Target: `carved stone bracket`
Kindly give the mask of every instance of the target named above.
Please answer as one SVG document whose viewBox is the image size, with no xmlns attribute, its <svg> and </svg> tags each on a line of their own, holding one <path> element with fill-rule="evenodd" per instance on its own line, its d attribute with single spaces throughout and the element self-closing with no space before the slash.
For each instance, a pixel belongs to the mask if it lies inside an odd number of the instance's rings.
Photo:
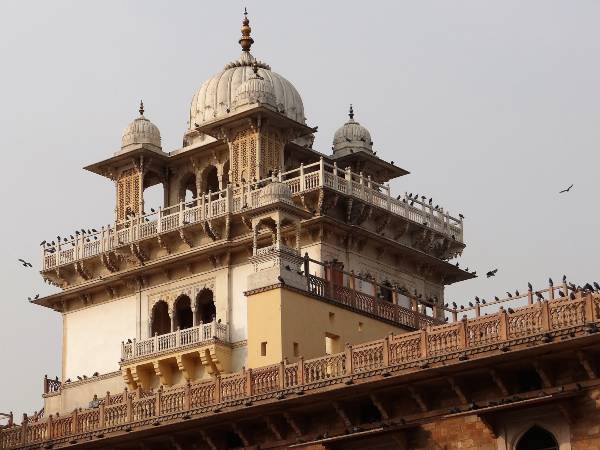
<svg viewBox="0 0 600 450">
<path fill-rule="evenodd" d="M 131 253 L 135 258 L 140 265 L 144 265 L 144 262 L 148 260 L 149 258 L 142 248 L 138 243 L 131 243 L 130 245 L 130 249 Z"/>
<path fill-rule="evenodd" d="M 164 236 L 158 235 L 157 237 L 157 241 L 160 247 L 163 248 L 169 255 L 171 252 L 171 250 L 168 244 L 167 240 Z"/>
<path fill-rule="evenodd" d="M 213 226 L 212 221 L 208 220 L 206 220 L 203 224 L 203 226 L 204 230 L 209 237 L 214 241 L 215 241 L 221 238 L 220 237 L 216 231 Z"/>
<path fill-rule="evenodd" d="M 74 263 L 74 266 L 75 270 L 80 277 L 87 281 L 93 278 L 93 275 L 85 269 L 83 261 L 78 261 Z"/>
<path fill-rule="evenodd" d="M 113 252 L 106 252 L 101 254 L 101 261 L 104 266 L 109 272 L 114 273 L 119 271 L 120 256 Z"/>
<path fill-rule="evenodd" d="M 178 231 L 179 236 L 183 243 L 184 243 L 190 248 L 194 247 L 193 246 L 193 242 L 190 236 L 187 234 L 186 233 L 184 229 L 180 228 Z"/>
</svg>

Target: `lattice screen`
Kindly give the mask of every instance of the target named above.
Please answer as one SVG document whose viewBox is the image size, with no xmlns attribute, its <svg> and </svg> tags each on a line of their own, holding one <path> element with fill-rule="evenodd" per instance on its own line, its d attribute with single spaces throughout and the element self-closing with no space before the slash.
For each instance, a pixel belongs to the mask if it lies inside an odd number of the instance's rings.
<svg viewBox="0 0 600 450">
<path fill-rule="evenodd" d="M 132 168 L 124 171 L 119 176 L 117 184 L 117 220 L 120 221 L 125 219 L 128 213 L 135 213 L 136 215 L 140 213 L 140 193 L 141 173 L 136 169 Z"/>
</svg>

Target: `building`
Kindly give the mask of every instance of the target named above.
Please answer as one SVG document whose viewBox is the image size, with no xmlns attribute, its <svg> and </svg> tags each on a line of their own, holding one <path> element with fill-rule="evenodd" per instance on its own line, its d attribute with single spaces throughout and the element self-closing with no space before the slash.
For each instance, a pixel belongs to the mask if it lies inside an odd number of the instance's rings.
<svg viewBox="0 0 600 450">
<path fill-rule="evenodd" d="M 0 448 L 302 448 L 306 449 L 371 448 L 496 448 L 501 449 L 600 448 L 600 394 L 597 368 L 600 297 L 593 287 L 563 283 L 489 302 L 481 301 L 461 310 L 444 304 L 444 286 L 475 276 L 448 261 L 464 250 L 463 219 L 414 195 L 393 196 L 388 182 L 409 172 L 377 157 L 369 131 L 355 120 L 351 106 L 348 119 L 334 134 L 332 152 L 321 153 L 311 147 L 316 128 L 307 124 L 301 97 L 293 85 L 251 54 L 251 28 L 245 15 L 241 31 L 242 55 L 200 86 L 193 98 L 182 148 L 164 152 L 158 127 L 145 116 L 144 106 L 123 133 L 120 151 L 85 168 L 115 182 L 114 224 L 78 231 L 42 246 L 43 278 L 61 291 L 32 302 L 55 310 L 63 316 L 62 374 L 54 379 L 44 377 L 43 411 L 0 429 Z M 163 205 L 149 205 L 143 200 L 146 188 L 162 185 Z"/>
</svg>

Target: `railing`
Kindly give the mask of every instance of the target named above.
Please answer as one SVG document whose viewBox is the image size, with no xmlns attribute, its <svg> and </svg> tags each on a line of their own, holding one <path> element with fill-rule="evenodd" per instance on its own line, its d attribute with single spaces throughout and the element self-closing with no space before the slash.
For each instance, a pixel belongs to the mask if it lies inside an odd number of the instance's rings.
<svg viewBox="0 0 600 450">
<path fill-rule="evenodd" d="M 67 416 L 50 416 L 43 421 L 33 422 L 25 415 L 21 426 L 13 425 L 0 430 L 0 448 L 14 448 L 81 435 L 106 428 L 117 430 L 130 430 L 135 424 L 150 420 L 156 421 L 159 417 L 184 412 L 218 411 L 228 402 L 248 402 L 254 397 L 273 398 L 287 392 L 308 392 L 326 385 L 340 387 L 346 384 L 349 377 L 382 369 L 400 372 L 405 368 L 412 371 L 416 367 L 426 367 L 429 358 L 436 360 L 441 357 L 458 358 L 465 353 L 489 352 L 491 345 L 502 346 L 522 343 L 524 338 L 538 339 L 552 332 L 563 332 L 586 326 L 588 331 L 595 330 L 600 320 L 600 294 L 577 290 L 574 300 L 567 296 L 521 307 L 510 313 L 503 309 L 492 315 L 470 319 L 465 318 L 454 323 L 435 326 L 405 334 L 391 335 L 377 341 L 346 347 L 343 352 L 307 360 L 301 358 L 295 363 L 285 362 L 217 377 L 209 381 L 200 381 L 164 390 L 160 387 L 156 392 L 125 391 L 115 395 L 108 394 L 95 408 L 75 411 Z"/>
<path fill-rule="evenodd" d="M 55 379 L 49 379 L 47 375 L 44 376 L 43 385 L 43 394 L 47 394 L 59 391 L 61 386 L 61 382 L 59 381 L 57 376 Z"/>
<path fill-rule="evenodd" d="M 101 254 L 126 245 L 207 220 L 253 208 L 260 206 L 260 191 L 272 178 L 268 178 L 238 187 L 229 186 L 221 191 L 201 195 L 197 198 L 168 207 L 158 209 L 157 211 L 104 227 L 99 230 L 77 231 L 73 239 L 67 239 L 42 246 L 43 269 L 45 270 Z M 298 168 L 279 175 L 279 180 L 289 186 L 293 195 L 299 195 L 312 190 L 325 187 L 347 195 L 353 196 L 416 223 L 427 226 L 460 242 L 463 242 L 463 221 L 451 216 L 441 208 L 436 208 L 417 199 L 408 197 L 405 193 L 403 198 L 391 196 L 389 185 L 379 184 L 364 176 L 326 163 L 322 160 L 308 165 L 302 165 Z"/>
<path fill-rule="evenodd" d="M 394 323 L 408 329 L 417 329 L 426 327 L 431 325 L 443 323 L 442 312 L 444 308 L 438 301 L 437 305 L 434 299 L 422 300 L 415 296 L 411 295 L 404 289 L 397 286 L 385 285 L 368 279 L 353 272 L 347 272 L 336 266 L 336 262 L 328 262 L 324 263 L 310 258 L 306 253 L 303 259 L 303 271 L 307 284 L 306 288 L 308 292 L 314 295 L 325 298 L 345 306 Z M 314 270 L 311 265 L 317 265 L 319 271 L 324 273 L 325 279 L 310 273 Z M 410 305 L 410 309 L 399 304 L 399 299 L 403 294 Z M 362 286 L 362 290 L 356 288 L 359 281 Z M 428 306 L 433 316 L 427 315 Z M 388 300 L 384 299 L 383 293 L 387 294 Z"/>
<path fill-rule="evenodd" d="M 220 323 L 215 320 L 213 322 L 202 324 L 182 330 L 177 330 L 173 332 L 141 340 L 134 339 L 127 342 L 122 342 L 122 361 L 126 361 L 155 354 L 205 342 L 211 342 L 215 339 L 224 342 L 229 342 L 229 332 L 227 324 Z"/>
</svg>

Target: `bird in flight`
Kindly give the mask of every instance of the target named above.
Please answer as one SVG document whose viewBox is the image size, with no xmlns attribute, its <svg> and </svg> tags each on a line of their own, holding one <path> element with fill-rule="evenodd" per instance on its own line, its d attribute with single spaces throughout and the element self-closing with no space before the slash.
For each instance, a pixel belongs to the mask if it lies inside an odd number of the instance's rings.
<svg viewBox="0 0 600 450">
<path fill-rule="evenodd" d="M 32 264 L 20 258 L 17 260 L 23 265 L 21 266 L 28 267 L 32 267 Z"/>
<path fill-rule="evenodd" d="M 559 194 L 565 193 L 569 192 L 574 185 L 572 183 L 569 187 L 560 191 L 559 190 Z"/>
<path fill-rule="evenodd" d="M 492 270 L 491 270 L 486 273 L 487 278 L 489 278 L 495 276 L 498 270 L 497 268 Z"/>
</svg>

